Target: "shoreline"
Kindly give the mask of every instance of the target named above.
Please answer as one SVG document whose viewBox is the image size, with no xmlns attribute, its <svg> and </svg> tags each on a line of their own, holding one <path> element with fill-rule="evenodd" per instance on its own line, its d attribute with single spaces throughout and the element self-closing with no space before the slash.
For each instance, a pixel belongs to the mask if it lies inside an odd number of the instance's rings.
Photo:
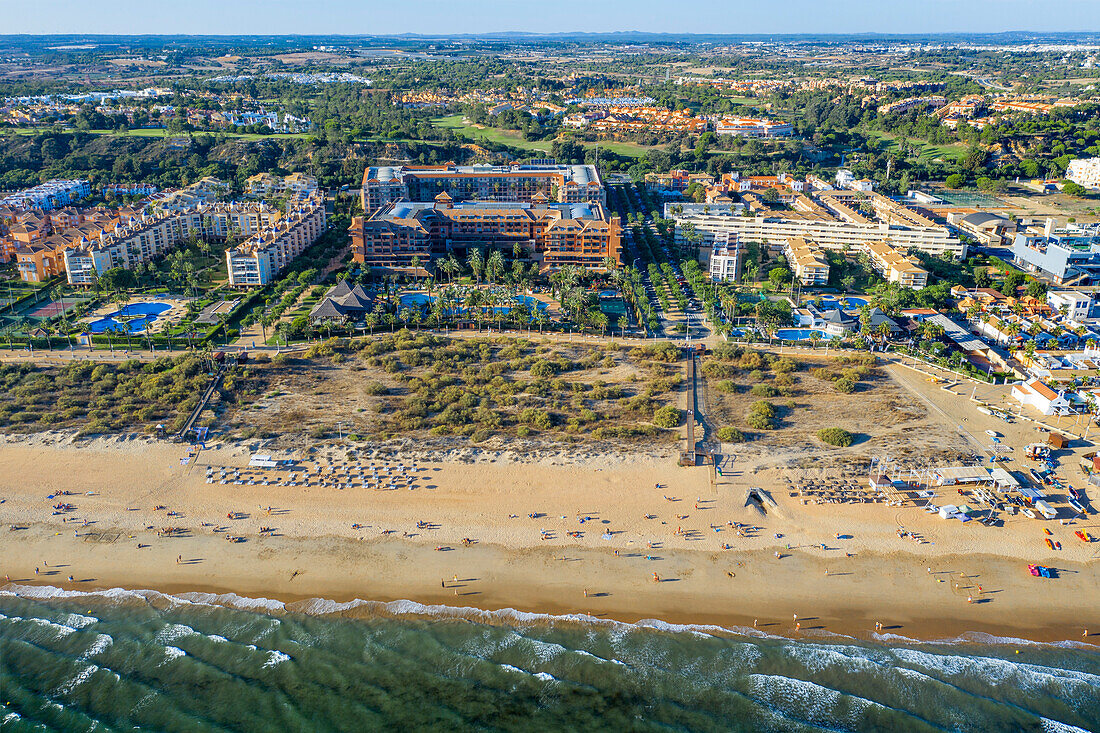
<svg viewBox="0 0 1100 733">
<path fill-rule="evenodd" d="M 242 445 L 212 447 L 184 466 L 185 446 L 136 440 L 72 446 L 47 439 L 4 443 L 0 458 L 0 524 L 21 528 L 0 530 L 0 575 L 19 585 L 37 583 L 85 591 L 108 588 L 148 589 L 170 594 L 206 592 L 285 601 L 399 601 L 558 615 L 582 614 L 629 623 L 644 620 L 752 631 L 801 638 L 837 634 L 874 641 L 877 622 L 883 633 L 921 640 L 953 639 L 967 633 L 1046 642 L 1091 640 L 1100 630 L 1100 570 L 1091 547 L 1072 538 L 1078 526 L 1097 534 L 1092 522 L 1063 526 L 1018 518 L 997 529 L 944 521 L 910 505 L 805 503 L 788 496 L 786 478 L 814 476 L 804 469 L 750 469 L 712 485 L 706 471 L 677 468 L 664 458 L 628 454 L 588 455 L 573 463 L 519 456 L 507 461 L 433 463 L 405 455 L 404 463 L 418 463 L 417 479 L 396 488 L 296 487 L 208 483 L 204 465 L 247 465 L 249 451 Z M 747 486 L 767 487 L 779 503 L 766 514 L 743 502 Z M 1029 561 L 1058 567 L 1059 579 L 1033 578 L 1025 568 Z M 1042 549 L 1042 527 L 1054 529 L 1066 549 L 1057 553 Z M 184 528 L 176 537 L 157 533 L 166 524 Z M 74 508 L 54 510 L 60 500 Z"/>
<path fill-rule="evenodd" d="M 326 608 L 319 614 L 352 617 L 410 614 L 385 607 L 410 603 L 423 608 L 440 607 L 445 612 L 428 616 L 465 618 L 476 622 L 511 623 L 512 613 L 535 616 L 534 622 L 605 622 L 649 626 L 668 625 L 706 632 L 812 640 L 846 637 L 873 643 L 888 635 L 913 643 L 938 642 L 983 643 L 965 636 L 985 636 L 1008 643 L 1073 644 L 1083 647 L 1098 647 L 1093 637 L 1075 636 L 1085 604 L 1078 607 L 1052 607 L 1041 593 L 1026 594 L 1030 600 L 987 614 L 952 593 L 953 603 L 942 603 L 914 585 L 878 584 L 875 569 L 891 568 L 907 580 L 920 578 L 923 559 L 911 556 L 863 556 L 832 577 L 861 576 L 839 593 L 822 588 L 809 592 L 797 583 L 822 565 L 820 558 L 794 554 L 775 567 L 770 553 L 736 553 L 734 562 L 763 565 L 763 572 L 737 574 L 726 586 L 700 596 L 697 588 L 677 590 L 639 578 L 625 584 L 622 579 L 606 584 L 613 592 L 591 589 L 586 598 L 581 589 L 607 571 L 616 558 L 610 551 L 573 551 L 566 554 L 569 564 L 585 563 L 585 570 L 567 581 L 545 582 L 535 571 L 559 561 L 533 551 L 519 558 L 505 548 L 483 546 L 479 557 L 467 557 L 463 564 L 473 571 L 444 579 L 445 589 L 417 573 L 369 584 L 345 569 L 316 574 L 299 588 L 292 585 L 308 577 L 255 573 L 254 557 L 232 558 L 212 576 L 209 567 L 183 565 L 181 573 L 158 571 L 151 564 L 145 574 L 83 559 L 81 565 L 93 573 L 102 568 L 102 575 L 65 582 L 62 568 L 46 571 L 52 575 L 11 579 L 0 591 L 31 595 L 19 588 L 52 588 L 95 595 L 118 589 L 136 594 L 149 591 L 174 598 L 203 593 L 216 597 L 200 601 L 266 613 L 316 613 L 310 606 Z M 362 544 L 375 559 L 369 569 L 382 573 L 380 565 L 400 556 L 409 561 L 430 560 L 430 549 L 405 547 L 393 541 L 372 540 Z M 1018 569 L 1016 562 L 997 557 L 962 558 L 942 557 L 937 565 L 981 564 L 983 582 L 994 583 Z M 721 583 L 723 568 L 691 551 L 666 553 L 668 565 L 707 573 L 706 583 Z M 986 585 L 985 599 L 1005 589 Z M 165 547 L 154 558 L 169 563 Z M 1084 568 L 1066 568 L 1066 572 L 1085 576 Z M 35 542 L 28 550 L 46 550 L 48 545 Z M 934 576 L 955 575 L 947 570 L 934 570 Z M 293 552 L 299 548 L 283 546 L 279 552 Z M 264 546 L 255 554 L 263 554 L 275 548 Z M 796 629 L 793 614 L 797 612 L 801 629 Z M 287 540 L 288 546 L 310 541 Z M 326 609 L 350 604 L 351 608 Z"/>
</svg>

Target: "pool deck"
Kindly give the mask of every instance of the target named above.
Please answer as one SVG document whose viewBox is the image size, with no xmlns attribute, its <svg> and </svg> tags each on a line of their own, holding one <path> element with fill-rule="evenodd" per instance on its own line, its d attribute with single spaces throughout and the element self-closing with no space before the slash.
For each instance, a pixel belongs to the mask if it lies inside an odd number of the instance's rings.
<svg viewBox="0 0 1100 733">
<path fill-rule="evenodd" d="M 132 298 L 125 303 L 107 303 L 97 308 L 81 319 L 81 323 L 88 324 L 114 314 L 131 305 L 153 303 L 162 303 L 172 306 L 169 310 L 157 315 L 154 322 L 154 332 L 166 322 L 174 326 L 178 325 L 186 313 L 186 300 L 174 296 L 160 297 L 149 296 Z"/>
</svg>

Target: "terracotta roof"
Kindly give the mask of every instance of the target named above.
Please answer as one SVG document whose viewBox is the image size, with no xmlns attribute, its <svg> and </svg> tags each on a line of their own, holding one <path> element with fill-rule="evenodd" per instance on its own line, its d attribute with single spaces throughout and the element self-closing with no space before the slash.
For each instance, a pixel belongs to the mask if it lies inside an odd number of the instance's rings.
<svg viewBox="0 0 1100 733">
<path fill-rule="evenodd" d="M 1026 385 L 1038 394 L 1049 400 L 1053 400 L 1058 398 L 1058 394 L 1056 393 L 1048 386 L 1040 380 L 1034 380 Z"/>
</svg>

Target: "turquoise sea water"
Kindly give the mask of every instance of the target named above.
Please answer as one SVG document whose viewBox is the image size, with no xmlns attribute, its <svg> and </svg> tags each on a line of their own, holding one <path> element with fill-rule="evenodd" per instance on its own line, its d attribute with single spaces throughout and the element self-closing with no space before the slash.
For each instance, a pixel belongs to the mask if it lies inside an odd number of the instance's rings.
<svg viewBox="0 0 1100 733">
<path fill-rule="evenodd" d="M 874 643 L 836 636 L 794 640 L 710 627 L 679 627 L 655 621 L 626 624 L 584 617 L 552 617 L 508 611 L 494 613 L 402 602 L 391 603 L 308 601 L 290 604 L 238 597 L 114 590 L 91 594 L 9 585 L 0 595 L 0 727 L 5 731 L 213 730 L 258 731 L 490 730 L 495 731 L 1074 731 L 1100 728 L 1100 654 L 1077 643 L 1043 644 L 980 637 L 924 644 L 886 635 Z"/>
</svg>

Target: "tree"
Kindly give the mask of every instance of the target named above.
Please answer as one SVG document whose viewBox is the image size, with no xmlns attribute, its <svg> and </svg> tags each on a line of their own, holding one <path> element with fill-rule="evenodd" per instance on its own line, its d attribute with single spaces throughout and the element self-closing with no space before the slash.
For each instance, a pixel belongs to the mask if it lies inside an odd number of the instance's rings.
<svg viewBox="0 0 1100 733">
<path fill-rule="evenodd" d="M 1001 290 L 1003 295 L 1010 297 L 1015 297 L 1017 289 L 1025 281 L 1025 276 L 1020 272 L 1016 270 L 1009 270 L 1005 272 Z"/>
<path fill-rule="evenodd" d="M 492 284 L 504 271 L 504 261 L 502 253 L 498 249 L 494 249 L 489 255 L 485 262 L 485 271 L 487 280 Z"/>
<path fill-rule="evenodd" d="M 467 258 L 467 263 L 476 281 L 480 285 L 481 276 L 484 265 L 484 260 L 480 250 L 476 248 L 470 248 Z"/>
<path fill-rule="evenodd" d="M 1067 194 L 1080 197 L 1085 197 L 1088 193 L 1088 189 L 1072 181 L 1063 181 L 1062 191 Z"/>
<path fill-rule="evenodd" d="M 769 273 L 769 280 L 775 289 L 778 290 L 790 283 L 792 278 L 791 273 L 786 267 L 774 267 Z"/>
<path fill-rule="evenodd" d="M 1029 281 L 1026 288 L 1027 295 L 1033 298 L 1041 300 L 1045 298 L 1047 291 L 1047 284 L 1039 280 L 1034 279 Z"/>
<path fill-rule="evenodd" d="M 120 267 L 115 267 L 107 270 L 100 276 L 100 280 L 105 288 L 109 290 L 126 290 L 137 286 L 137 279 L 133 272 L 127 269 Z"/>
<path fill-rule="evenodd" d="M 952 189 L 959 189 L 965 184 L 965 178 L 962 174 L 956 173 L 951 175 L 946 178 L 945 183 L 946 187 Z"/>
</svg>

